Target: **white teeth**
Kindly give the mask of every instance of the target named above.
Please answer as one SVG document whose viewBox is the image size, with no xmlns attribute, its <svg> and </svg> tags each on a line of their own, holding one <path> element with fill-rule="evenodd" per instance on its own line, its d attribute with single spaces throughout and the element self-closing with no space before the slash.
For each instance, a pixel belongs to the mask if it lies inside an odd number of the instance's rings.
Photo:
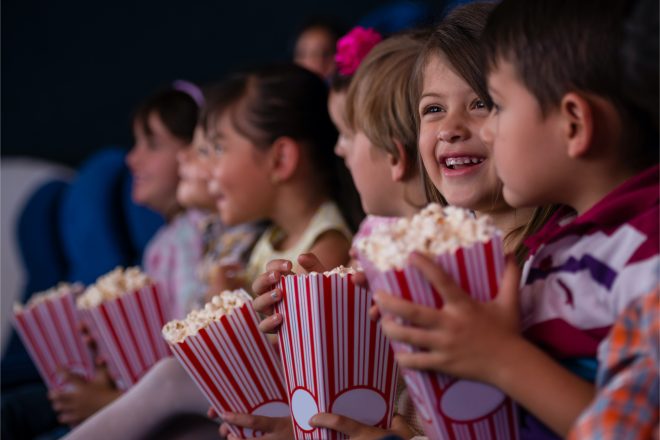
<svg viewBox="0 0 660 440">
<path fill-rule="evenodd" d="M 447 167 L 459 165 L 472 164 L 477 164 L 483 162 L 484 159 L 480 158 L 472 157 L 453 157 L 451 158 L 446 158 L 445 163 Z"/>
</svg>

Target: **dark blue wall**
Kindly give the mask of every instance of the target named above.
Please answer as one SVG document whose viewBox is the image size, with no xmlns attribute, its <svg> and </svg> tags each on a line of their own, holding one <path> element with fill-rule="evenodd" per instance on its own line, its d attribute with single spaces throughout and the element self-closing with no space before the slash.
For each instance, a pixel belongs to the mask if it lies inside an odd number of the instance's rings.
<svg viewBox="0 0 660 440">
<path fill-rule="evenodd" d="M 287 59 L 294 31 L 307 16 L 321 14 L 339 16 L 350 26 L 382 2 L 375 0 L 284 0 L 272 1 L 172 0 L 100 1 L 78 0 L 3 0 L 2 6 L 2 155 L 30 155 L 75 165 L 100 147 L 111 144 L 130 146 L 130 114 L 135 104 L 147 94 L 179 77 L 203 83 L 217 79 L 234 68 L 267 60 Z"/>
</svg>

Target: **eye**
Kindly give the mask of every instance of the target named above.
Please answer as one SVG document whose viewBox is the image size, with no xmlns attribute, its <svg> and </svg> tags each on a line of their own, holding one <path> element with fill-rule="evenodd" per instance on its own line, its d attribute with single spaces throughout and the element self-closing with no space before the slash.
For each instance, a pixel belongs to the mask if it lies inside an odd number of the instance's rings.
<svg viewBox="0 0 660 440">
<path fill-rule="evenodd" d="M 212 146 L 212 151 L 216 154 L 220 154 L 222 153 L 224 149 L 222 145 L 222 144 L 215 142 Z"/>
<path fill-rule="evenodd" d="M 438 105 L 432 104 L 425 106 L 422 110 L 422 116 L 425 115 L 435 113 L 439 113 L 443 111 L 443 108 Z"/>
<path fill-rule="evenodd" d="M 210 152 L 210 148 L 205 144 L 201 145 L 198 145 L 197 150 L 198 155 L 203 156 L 208 156 Z"/>
<path fill-rule="evenodd" d="M 471 109 L 480 110 L 484 109 L 485 110 L 487 109 L 486 105 L 483 100 L 482 100 L 478 98 L 474 100 L 471 105 Z"/>
</svg>

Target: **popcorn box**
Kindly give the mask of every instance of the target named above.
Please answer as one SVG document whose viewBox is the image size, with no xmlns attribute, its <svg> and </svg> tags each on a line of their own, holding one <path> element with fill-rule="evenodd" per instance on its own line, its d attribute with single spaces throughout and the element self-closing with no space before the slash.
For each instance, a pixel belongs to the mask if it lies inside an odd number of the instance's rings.
<svg viewBox="0 0 660 440">
<path fill-rule="evenodd" d="M 171 316 L 170 303 L 153 282 L 142 288 L 110 300 L 105 301 L 96 307 L 81 309 L 82 316 L 98 346 L 99 353 L 106 360 L 108 369 L 118 388 L 124 390 L 129 388 L 135 383 L 159 360 L 170 355 L 166 342 L 161 338 L 161 329 Z"/>
<path fill-rule="evenodd" d="M 419 416 L 423 423 L 426 434 L 432 439 L 518 439 L 518 426 L 515 406 L 511 400 L 499 390 L 487 384 L 458 379 L 443 374 L 405 369 L 403 375 Z M 455 253 L 447 253 L 436 256 L 436 262 L 467 292 L 478 301 L 489 301 L 497 294 L 499 281 L 504 268 L 504 257 L 501 235 L 495 235 L 490 241 L 460 248 Z M 359 258 L 372 289 L 385 291 L 418 304 L 438 308 L 442 307 L 441 297 L 417 269 L 409 266 L 401 270 L 381 271 L 360 254 Z M 410 352 L 418 350 L 405 343 L 392 343 L 395 352 Z"/>
<path fill-rule="evenodd" d="M 91 351 L 84 341 L 79 328 L 80 318 L 75 305 L 75 296 L 82 289 L 73 287 L 71 291 L 63 295 L 54 296 L 35 305 L 15 311 L 14 316 L 14 323 L 19 335 L 45 383 L 49 389 L 59 388 L 64 384 L 63 377 L 57 372 L 62 369 L 79 374 L 88 379 L 93 378 L 94 366 Z"/>
<path fill-rule="evenodd" d="M 345 435 L 329 430 L 312 428 L 307 421 L 320 411 L 340 414 L 370 425 L 387 428 L 391 425 L 397 377 L 397 369 L 389 342 L 381 331 L 379 324 L 368 317 L 368 311 L 371 304 L 371 296 L 368 291 L 353 284 L 351 276 L 311 274 L 299 276 L 291 275 L 280 280 L 284 298 L 278 305 L 278 312 L 283 315 L 283 324 L 279 332 L 280 351 L 284 368 L 296 439 L 344 439 Z"/>
<path fill-rule="evenodd" d="M 258 330 L 259 319 L 250 301 L 199 330 L 197 334 L 188 336 L 181 342 L 170 345 L 172 352 L 195 382 L 209 401 L 217 413 L 231 412 L 276 417 L 284 417 L 290 415 L 281 368 L 276 352 L 263 333 Z M 260 436 L 261 432 L 230 425 L 231 431 L 237 436 L 246 438 Z"/>
</svg>

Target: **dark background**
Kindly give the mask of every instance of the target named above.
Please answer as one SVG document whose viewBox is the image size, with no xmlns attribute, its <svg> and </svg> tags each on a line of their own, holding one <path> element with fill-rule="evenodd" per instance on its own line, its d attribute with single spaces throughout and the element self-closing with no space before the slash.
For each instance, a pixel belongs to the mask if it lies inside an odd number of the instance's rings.
<svg viewBox="0 0 660 440">
<path fill-rule="evenodd" d="M 131 146 L 130 117 L 133 108 L 141 99 L 176 79 L 187 79 L 202 85 L 218 79 L 233 69 L 261 62 L 289 59 L 295 31 L 308 17 L 321 15 L 337 17 L 348 26 L 353 25 L 372 10 L 387 3 L 375 0 L 276 1 L 170 0 L 118 1 L 102 2 L 83 0 L 3 0 L 2 5 L 2 132 L 2 156 L 32 156 L 76 166 L 93 152 L 105 146 Z M 442 9 L 441 2 L 419 2 L 427 5 L 435 18 Z"/>
</svg>

